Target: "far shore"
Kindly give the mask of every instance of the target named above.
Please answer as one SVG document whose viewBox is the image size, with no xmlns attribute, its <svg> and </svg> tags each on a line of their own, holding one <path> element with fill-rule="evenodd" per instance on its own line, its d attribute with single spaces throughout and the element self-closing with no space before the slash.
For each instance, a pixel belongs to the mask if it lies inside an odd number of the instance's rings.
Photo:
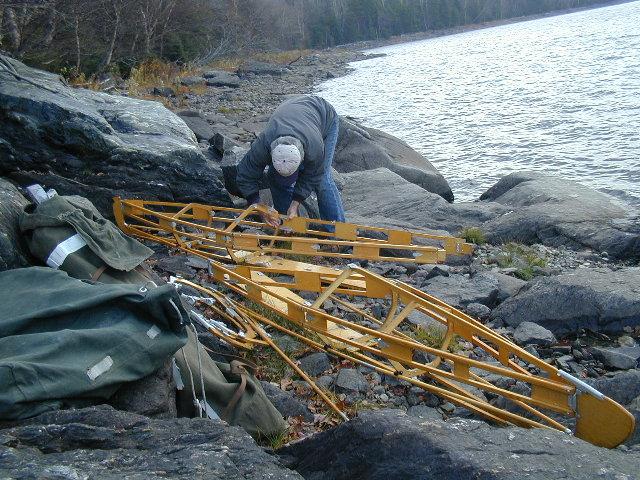
<svg viewBox="0 0 640 480">
<path fill-rule="evenodd" d="M 339 45 L 333 48 L 338 49 L 342 49 L 363 51 L 397 44 L 408 43 L 440 37 L 465 33 L 471 31 L 486 29 L 506 25 L 531 21 L 590 10 L 639 1 L 640 0 L 617 0 L 612 2 L 594 4 L 588 6 L 565 9 L 542 13 L 472 24 L 463 25 L 449 28 L 433 30 L 400 35 L 382 39 L 367 40 L 348 44 Z"/>
</svg>

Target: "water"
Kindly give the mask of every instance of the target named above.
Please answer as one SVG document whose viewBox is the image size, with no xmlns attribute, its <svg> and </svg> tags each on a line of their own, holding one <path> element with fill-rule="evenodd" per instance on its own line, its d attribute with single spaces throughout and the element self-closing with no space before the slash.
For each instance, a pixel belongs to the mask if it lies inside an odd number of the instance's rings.
<svg viewBox="0 0 640 480">
<path fill-rule="evenodd" d="M 323 83 L 317 92 L 331 102 L 341 114 L 349 114 L 403 139 L 430 160 L 449 182 L 458 201 L 475 199 L 502 176 L 515 171 L 535 170 L 576 180 L 610 194 L 635 207 L 640 206 L 640 1 L 625 4 L 370 50 L 388 56 L 354 63 L 353 74 Z"/>
</svg>

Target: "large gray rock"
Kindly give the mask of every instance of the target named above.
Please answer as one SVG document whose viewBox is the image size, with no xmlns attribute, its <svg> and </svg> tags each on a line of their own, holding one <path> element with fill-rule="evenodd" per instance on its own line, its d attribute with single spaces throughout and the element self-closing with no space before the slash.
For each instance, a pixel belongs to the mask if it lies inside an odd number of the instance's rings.
<svg viewBox="0 0 640 480">
<path fill-rule="evenodd" d="M 253 479 L 301 479 L 299 475 L 280 466 L 276 459 L 259 448 L 248 434 L 238 427 L 230 427 L 222 422 L 202 419 L 187 419 L 157 420 L 130 413 L 121 412 L 105 406 L 76 410 L 56 411 L 32 419 L 18 427 L 0 430 L 0 477 L 23 479 L 31 478 L 66 479 L 97 478 L 103 479 L 220 478 L 240 480 Z"/>
<path fill-rule="evenodd" d="M 329 358 L 327 354 L 323 352 L 318 352 L 311 354 L 304 357 L 299 360 L 300 368 L 308 374 L 315 377 L 320 375 L 326 371 L 332 368 L 332 365 Z"/>
<path fill-rule="evenodd" d="M 636 397 L 640 396 L 640 370 L 629 370 L 619 372 L 609 373 L 601 377 L 595 378 L 588 378 L 585 381 L 604 394 L 623 405 L 629 405 Z"/>
<path fill-rule="evenodd" d="M 437 297 L 455 307 L 463 308 L 471 304 L 476 303 L 492 308 L 519 292 L 525 286 L 526 282 L 503 274 L 490 272 L 484 272 L 469 278 L 462 275 L 439 276 L 426 281 L 421 288 L 424 292 Z"/>
<path fill-rule="evenodd" d="M 558 334 L 574 332 L 581 328 L 586 328 L 596 331 L 621 331 L 623 327 L 640 325 L 640 268 L 636 267 L 612 271 L 604 269 L 579 269 L 573 272 L 552 277 L 542 277 L 531 283 L 529 287 L 502 304 L 493 312 L 492 317 L 511 326 L 516 326 L 525 321 L 536 323 Z"/>
<path fill-rule="evenodd" d="M 15 60 L 0 55 L 0 174 L 22 184 L 37 182 L 56 189 L 60 194 L 77 194 L 89 198 L 103 214 L 111 216 L 111 200 L 114 195 L 176 201 L 193 201 L 231 206 L 230 199 L 216 173 L 200 151 L 194 135 L 183 121 L 159 103 L 68 87 L 57 75 L 30 68 Z"/>
<path fill-rule="evenodd" d="M 442 230 L 454 233 L 465 227 L 478 226 L 499 215 L 507 212 L 509 208 L 493 203 L 471 203 L 451 204 L 438 195 L 427 191 L 386 168 L 377 168 L 372 170 L 356 171 L 342 174 L 343 185 L 342 196 L 348 221 L 386 227 L 415 229 L 419 227 L 434 230 Z"/>
<path fill-rule="evenodd" d="M 631 219 L 628 212 L 613 201 L 612 197 L 571 181 L 536 173 L 524 172 L 511 174 L 503 178 L 480 197 L 482 200 L 494 202 L 510 207 L 512 211 L 487 223 L 484 227 L 490 241 L 499 243 L 513 241 L 530 244 L 539 243 L 554 246 L 564 245 L 573 248 L 589 247 L 598 251 L 606 251 L 610 256 L 618 258 L 640 258 L 640 231 L 638 219 Z"/>
<path fill-rule="evenodd" d="M 338 142 L 334 159 L 334 166 L 338 172 L 348 172 L 386 168 L 394 172 L 409 182 L 414 184 L 429 192 L 436 193 L 449 202 L 453 202 L 454 196 L 448 183 L 430 162 L 403 141 L 382 131 L 357 125 L 353 120 L 343 120 L 341 124 Z"/>
<path fill-rule="evenodd" d="M 290 467 L 294 468 L 308 480 L 388 480 L 392 478 L 413 479 L 508 479 L 521 478 L 545 480 L 552 478 L 598 479 L 635 478 L 640 470 L 640 454 L 599 448 L 563 433 L 544 429 L 497 428 L 476 420 L 455 418 L 445 421 L 434 416 L 413 417 L 397 410 L 363 411 L 358 417 L 337 427 L 282 449 L 278 452 Z"/>
<path fill-rule="evenodd" d="M 344 368 L 339 370 L 335 380 L 334 385 L 337 391 L 346 393 L 353 392 L 367 392 L 369 385 L 365 377 L 359 371 L 355 369 Z"/>
<path fill-rule="evenodd" d="M 601 360 L 605 366 L 612 369 L 627 370 L 636 368 L 639 355 L 637 351 L 633 351 L 633 349 L 626 349 L 623 347 L 614 348 L 608 347 L 592 347 L 590 350 L 593 356 L 597 359 Z"/>
<path fill-rule="evenodd" d="M 9 182 L 0 177 L 0 271 L 28 266 L 28 250 L 20 234 L 18 226 L 18 217 L 28 202 L 18 190 Z"/>
</svg>

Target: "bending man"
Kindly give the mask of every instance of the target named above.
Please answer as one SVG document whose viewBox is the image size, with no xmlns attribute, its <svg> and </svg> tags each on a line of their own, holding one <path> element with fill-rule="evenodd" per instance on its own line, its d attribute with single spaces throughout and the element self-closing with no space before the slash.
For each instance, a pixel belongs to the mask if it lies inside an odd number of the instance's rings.
<svg viewBox="0 0 640 480">
<path fill-rule="evenodd" d="M 331 167 L 338 137 L 339 117 L 334 108 L 325 100 L 316 96 L 302 96 L 287 101 L 280 105 L 271 116 L 265 129 L 252 144 L 250 149 L 238 165 L 237 174 L 237 186 L 250 205 L 259 202 L 259 183 L 265 169 L 268 165 L 267 177 L 275 208 L 280 213 L 292 218 L 298 215 L 299 205 L 314 191 L 317 195 L 319 212 L 322 219 L 344 222 L 344 211 L 340 195 L 331 175 Z M 274 226 L 278 226 L 279 220 L 265 216 L 264 220 Z"/>
</svg>

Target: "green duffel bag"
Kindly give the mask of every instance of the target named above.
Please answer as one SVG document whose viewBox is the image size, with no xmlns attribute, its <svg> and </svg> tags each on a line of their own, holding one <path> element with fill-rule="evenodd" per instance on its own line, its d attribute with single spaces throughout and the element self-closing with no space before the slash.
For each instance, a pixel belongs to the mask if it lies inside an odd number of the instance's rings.
<svg viewBox="0 0 640 480">
<path fill-rule="evenodd" d="M 139 283 L 147 281 L 147 276 L 138 266 L 154 252 L 136 240 L 127 236 L 111 222 L 104 218 L 87 199 L 77 196 L 56 196 L 42 203 L 26 207 L 19 220 L 20 229 L 25 237 L 31 253 L 51 268 L 61 269 L 76 278 L 86 280 L 98 280 L 103 283 Z"/>
<path fill-rule="evenodd" d="M 70 277 L 64 272 L 49 268 L 31 267 L 0 272 L 0 401 L 0 419 L 11 420 L 26 418 L 74 404 L 79 399 L 98 401 L 109 399 L 123 383 L 138 380 L 156 371 L 168 358 L 185 345 L 187 338 L 185 327 L 188 317 L 174 288 L 169 285 L 149 289 L 132 284 L 92 284 Z"/>
<path fill-rule="evenodd" d="M 190 416 L 197 415 L 199 409 L 205 415 L 211 418 L 219 417 L 232 425 L 240 425 L 253 436 L 271 436 L 282 432 L 287 426 L 282 416 L 269 401 L 260 383 L 253 374 L 253 365 L 241 359 L 235 359 L 228 363 L 214 361 L 197 339 L 192 327 L 188 327 L 188 340 L 186 345 L 174 355 L 174 359 L 178 368 L 178 375 L 174 375 L 177 384 L 184 387 L 178 390 L 178 400 L 181 406 L 180 410 L 190 412 Z M 194 397 L 198 399 L 194 403 Z"/>
<path fill-rule="evenodd" d="M 112 223 L 100 215 L 91 202 L 83 197 L 71 196 L 55 196 L 35 206 L 28 206 L 21 216 L 19 224 L 32 254 L 52 268 L 65 271 L 72 277 L 104 283 L 132 283 L 144 285 L 150 289 L 161 283 L 160 279 L 141 265 L 153 252 L 136 240 L 127 236 Z M 187 345 L 174 356 L 180 379 L 176 378 L 179 388 L 178 396 L 191 415 L 203 414 L 212 418 L 219 417 L 231 424 L 240 426 L 253 435 L 274 435 L 286 429 L 286 423 L 267 397 L 257 379 L 244 366 L 213 361 L 200 344 L 191 330 Z"/>
</svg>

